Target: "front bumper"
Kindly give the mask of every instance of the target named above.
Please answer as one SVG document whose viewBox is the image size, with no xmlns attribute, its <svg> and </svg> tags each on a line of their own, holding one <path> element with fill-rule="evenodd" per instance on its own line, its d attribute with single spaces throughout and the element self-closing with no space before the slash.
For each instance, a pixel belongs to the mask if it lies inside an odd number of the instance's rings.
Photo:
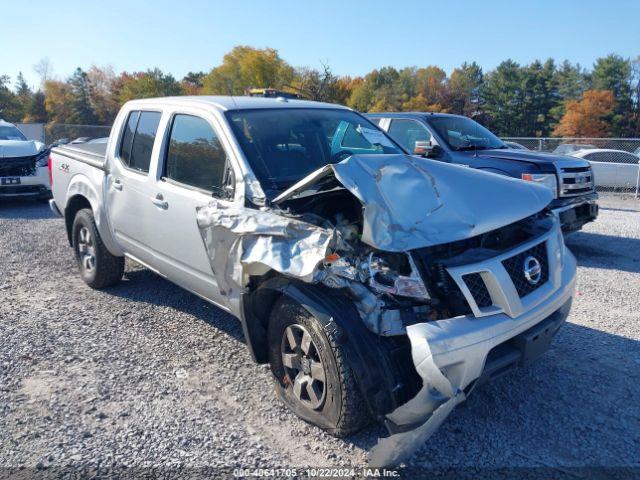
<svg viewBox="0 0 640 480">
<path fill-rule="evenodd" d="M 424 345 L 427 341 L 434 360 L 438 367 L 457 388 L 463 390 L 481 376 L 489 351 L 543 321 L 562 308 L 573 298 L 575 287 L 576 261 L 571 253 L 565 249 L 560 287 L 548 298 L 533 308 L 514 318 L 504 313 L 477 318 L 472 316 L 459 317 L 409 326 L 407 330 L 412 346 L 412 355 L 416 368 L 425 358 Z"/>
<path fill-rule="evenodd" d="M 587 223 L 596 219 L 599 211 L 596 201 L 598 197 L 597 193 L 595 193 L 576 198 L 558 199 L 551 203 L 551 211 L 559 218 L 563 232 L 568 233 L 579 230 Z"/>
<path fill-rule="evenodd" d="M 16 185 L 0 185 L 0 197 L 50 197 L 51 193 L 48 171 L 47 167 L 36 167 L 34 175 L 16 177 L 20 179 L 20 183 Z"/>
<path fill-rule="evenodd" d="M 381 439 L 371 454 L 371 462 L 376 466 L 395 465 L 405 459 L 430 437 L 458 403 L 462 402 L 476 385 L 495 377 L 504 371 L 521 364 L 527 364 L 546 350 L 552 337 L 568 316 L 575 288 L 576 262 L 572 254 L 565 248 L 556 290 L 534 306 L 514 317 L 505 312 L 479 317 L 471 315 L 412 325 L 406 328 L 411 345 L 413 363 L 423 382 L 422 388 L 415 397 L 386 416 L 386 424 L 391 436 Z"/>
</svg>

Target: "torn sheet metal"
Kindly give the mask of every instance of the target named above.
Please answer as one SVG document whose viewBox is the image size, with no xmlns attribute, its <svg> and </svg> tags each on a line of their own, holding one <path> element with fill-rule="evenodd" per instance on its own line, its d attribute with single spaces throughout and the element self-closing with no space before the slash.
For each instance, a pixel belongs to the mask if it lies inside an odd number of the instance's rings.
<svg viewBox="0 0 640 480">
<path fill-rule="evenodd" d="M 552 201 L 552 193 L 548 188 L 533 183 L 442 162 L 403 155 L 354 155 L 337 164 L 325 166 L 312 173 L 274 199 L 275 204 L 322 190 L 318 184 L 327 184 L 328 177 L 333 176 L 363 204 L 364 210 L 362 241 L 370 246 L 387 251 L 398 252 L 460 240 L 484 233 L 517 221 L 542 210 Z"/>
<path fill-rule="evenodd" d="M 456 405 L 466 398 L 461 388 L 452 384 L 435 363 L 428 341 L 420 329 L 409 326 L 407 331 L 412 347 L 412 357 L 417 371 L 423 380 L 423 386 L 416 396 L 387 415 L 387 425 L 391 432 L 391 436 L 380 439 L 369 455 L 369 461 L 372 466 L 379 467 L 394 466 L 407 459 L 434 433 L 448 416 Z"/>
<path fill-rule="evenodd" d="M 312 281 L 317 267 L 327 255 L 335 235 L 333 231 L 278 214 L 271 211 L 248 208 L 236 204 L 231 205 L 214 200 L 208 205 L 197 209 L 197 222 L 204 242 L 214 275 L 222 294 L 228 298 L 232 311 L 239 307 L 238 303 L 239 296 L 247 284 L 251 274 L 264 274 L 270 269 L 308 282 Z"/>
</svg>

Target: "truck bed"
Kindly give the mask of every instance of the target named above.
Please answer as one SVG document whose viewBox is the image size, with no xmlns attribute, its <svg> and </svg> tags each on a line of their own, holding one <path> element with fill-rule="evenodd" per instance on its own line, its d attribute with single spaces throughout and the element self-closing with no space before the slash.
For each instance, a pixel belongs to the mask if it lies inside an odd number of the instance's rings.
<svg viewBox="0 0 640 480">
<path fill-rule="evenodd" d="M 53 148 L 52 152 L 90 165 L 97 168 L 104 170 L 107 144 L 103 143 L 88 143 L 84 144 L 79 144 L 60 146 Z"/>
</svg>

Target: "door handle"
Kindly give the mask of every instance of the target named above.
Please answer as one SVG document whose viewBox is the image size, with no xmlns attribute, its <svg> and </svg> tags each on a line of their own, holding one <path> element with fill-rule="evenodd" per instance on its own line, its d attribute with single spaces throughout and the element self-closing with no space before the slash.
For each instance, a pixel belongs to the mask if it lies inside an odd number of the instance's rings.
<svg viewBox="0 0 640 480">
<path fill-rule="evenodd" d="M 156 206 L 161 209 L 167 209 L 168 207 L 168 202 L 164 201 L 163 195 L 161 194 L 157 194 L 156 197 L 151 199 L 152 203 Z"/>
<path fill-rule="evenodd" d="M 115 178 L 112 184 L 112 185 L 115 190 L 122 191 L 123 187 L 123 186 L 120 180 Z"/>
</svg>

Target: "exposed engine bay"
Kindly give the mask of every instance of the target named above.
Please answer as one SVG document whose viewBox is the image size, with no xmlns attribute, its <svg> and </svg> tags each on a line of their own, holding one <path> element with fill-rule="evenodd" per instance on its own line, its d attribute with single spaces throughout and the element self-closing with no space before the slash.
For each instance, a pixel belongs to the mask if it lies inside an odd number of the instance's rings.
<svg viewBox="0 0 640 480">
<path fill-rule="evenodd" d="M 349 291 L 369 329 L 379 335 L 398 335 L 406 333 L 405 327 L 415 323 L 453 317 L 471 313 L 468 304 L 446 269 L 451 266 L 475 263 L 488 259 L 541 235 L 551 227 L 550 222 L 544 220 L 549 214 L 542 212 L 496 230 L 455 242 L 403 252 L 383 252 L 362 243 L 362 206 L 346 189 L 334 189 L 330 191 L 287 201 L 280 213 L 335 232 L 336 237 L 329 253 L 318 268 L 314 280 L 332 288 L 344 288 Z"/>
</svg>

